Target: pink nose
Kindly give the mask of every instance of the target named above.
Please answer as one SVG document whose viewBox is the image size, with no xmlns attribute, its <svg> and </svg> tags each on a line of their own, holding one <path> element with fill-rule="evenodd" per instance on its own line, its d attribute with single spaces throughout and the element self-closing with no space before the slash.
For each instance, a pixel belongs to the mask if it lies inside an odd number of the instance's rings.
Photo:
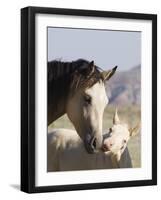
<svg viewBox="0 0 161 200">
<path fill-rule="evenodd" d="M 110 142 L 107 142 L 107 145 L 109 148 L 113 146 L 113 142 L 112 141 L 108 141 Z"/>
<path fill-rule="evenodd" d="M 105 151 L 110 151 L 110 150 L 113 145 L 113 141 L 109 138 L 105 140 L 103 144 L 102 149 L 105 153 Z"/>
<path fill-rule="evenodd" d="M 113 145 L 114 144 L 112 140 L 113 139 L 108 138 L 107 141 L 104 142 L 104 143 L 107 147 L 109 150 Z"/>
</svg>

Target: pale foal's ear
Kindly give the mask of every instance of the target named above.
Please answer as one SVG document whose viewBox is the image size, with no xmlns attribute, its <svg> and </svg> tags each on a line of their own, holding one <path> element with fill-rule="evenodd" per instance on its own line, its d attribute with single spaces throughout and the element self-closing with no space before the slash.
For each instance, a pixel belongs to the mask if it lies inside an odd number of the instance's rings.
<svg viewBox="0 0 161 200">
<path fill-rule="evenodd" d="M 103 71 L 102 74 L 103 80 L 106 81 L 110 79 L 114 74 L 117 68 L 117 66 L 116 66 L 112 69 L 107 71 Z"/>
<path fill-rule="evenodd" d="M 116 107 L 115 112 L 113 119 L 113 124 L 116 125 L 120 123 L 120 120 L 118 116 L 117 108 Z"/>
<path fill-rule="evenodd" d="M 136 127 L 132 128 L 129 129 L 130 134 L 130 138 L 132 136 L 136 136 L 140 131 L 141 126 L 140 122 Z"/>
</svg>

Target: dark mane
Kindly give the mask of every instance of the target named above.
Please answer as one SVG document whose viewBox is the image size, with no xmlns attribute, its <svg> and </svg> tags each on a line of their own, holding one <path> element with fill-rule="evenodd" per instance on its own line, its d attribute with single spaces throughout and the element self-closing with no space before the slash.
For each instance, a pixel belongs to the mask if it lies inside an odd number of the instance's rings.
<svg viewBox="0 0 161 200">
<path fill-rule="evenodd" d="M 78 59 L 78 60 L 70 62 L 63 62 L 55 60 L 48 62 L 48 86 L 50 90 L 51 86 L 54 90 L 54 94 L 55 92 L 59 97 L 60 93 L 61 93 L 66 96 L 64 91 L 69 92 L 69 88 L 70 89 L 74 91 L 79 88 L 82 87 L 86 87 L 84 88 L 90 87 L 94 84 L 102 79 L 103 81 L 103 78 L 101 74 L 101 69 L 96 66 L 94 68 L 94 72 L 90 75 L 92 76 L 87 77 L 83 72 L 84 71 L 88 68 L 90 62 L 86 60 L 82 59 Z"/>
<path fill-rule="evenodd" d="M 59 79 L 62 76 L 64 76 L 72 74 L 75 70 L 80 68 L 82 66 L 88 66 L 89 62 L 89 61 L 82 59 L 78 59 L 78 60 L 70 62 L 63 62 L 59 60 L 55 60 L 51 61 L 48 62 L 48 80 L 49 82 L 55 80 Z"/>
<path fill-rule="evenodd" d="M 89 68 L 89 66 L 90 62 L 86 60 L 82 59 L 78 59 L 78 60 L 70 62 L 64 62 L 56 60 L 55 60 L 48 62 L 48 109 L 51 104 L 52 104 L 56 105 L 53 107 L 57 107 L 59 102 L 67 100 L 69 94 L 73 93 L 79 89 L 80 88 L 86 88 L 91 87 L 97 82 L 103 79 L 100 68 L 96 66 L 94 66 L 94 71 L 90 74 L 86 75 L 88 74 L 86 73 Z"/>
</svg>

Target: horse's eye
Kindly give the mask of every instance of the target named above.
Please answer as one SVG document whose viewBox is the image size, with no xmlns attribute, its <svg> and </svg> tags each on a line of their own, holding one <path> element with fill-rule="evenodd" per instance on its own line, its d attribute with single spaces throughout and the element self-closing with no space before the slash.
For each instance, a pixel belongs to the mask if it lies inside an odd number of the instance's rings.
<svg viewBox="0 0 161 200">
<path fill-rule="evenodd" d="M 87 95 L 83 97 L 85 98 L 84 99 L 85 103 L 90 104 L 91 104 L 91 97 Z"/>
<path fill-rule="evenodd" d="M 128 141 L 124 140 L 123 139 L 123 143 L 126 143 Z"/>
</svg>

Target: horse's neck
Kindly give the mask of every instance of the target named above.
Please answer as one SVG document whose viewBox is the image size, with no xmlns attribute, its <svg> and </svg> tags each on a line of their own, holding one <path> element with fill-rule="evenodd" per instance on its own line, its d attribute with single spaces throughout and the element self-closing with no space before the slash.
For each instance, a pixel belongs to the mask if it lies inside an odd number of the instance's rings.
<svg viewBox="0 0 161 200">
<path fill-rule="evenodd" d="M 52 64 L 48 64 L 51 66 L 48 66 L 49 74 L 50 75 L 48 78 L 53 76 L 53 81 L 50 82 L 48 86 L 48 125 L 66 113 L 66 108 L 67 94 L 69 93 L 68 89 L 69 91 L 68 85 L 70 84 L 64 84 L 63 86 L 63 79 L 61 83 L 60 79 L 61 73 L 64 73 L 64 77 L 65 76 L 69 75 L 74 68 L 73 69 L 72 63 L 61 63 L 57 64 L 56 62 Z M 57 76 L 57 80 L 56 78 Z"/>
<path fill-rule="evenodd" d="M 57 104 L 56 108 L 53 103 L 52 105 L 51 103 L 50 107 L 48 104 L 48 125 L 52 123 L 52 122 L 56 120 L 60 117 L 66 113 L 66 111 L 65 106 L 61 104 L 59 105 Z"/>
</svg>

